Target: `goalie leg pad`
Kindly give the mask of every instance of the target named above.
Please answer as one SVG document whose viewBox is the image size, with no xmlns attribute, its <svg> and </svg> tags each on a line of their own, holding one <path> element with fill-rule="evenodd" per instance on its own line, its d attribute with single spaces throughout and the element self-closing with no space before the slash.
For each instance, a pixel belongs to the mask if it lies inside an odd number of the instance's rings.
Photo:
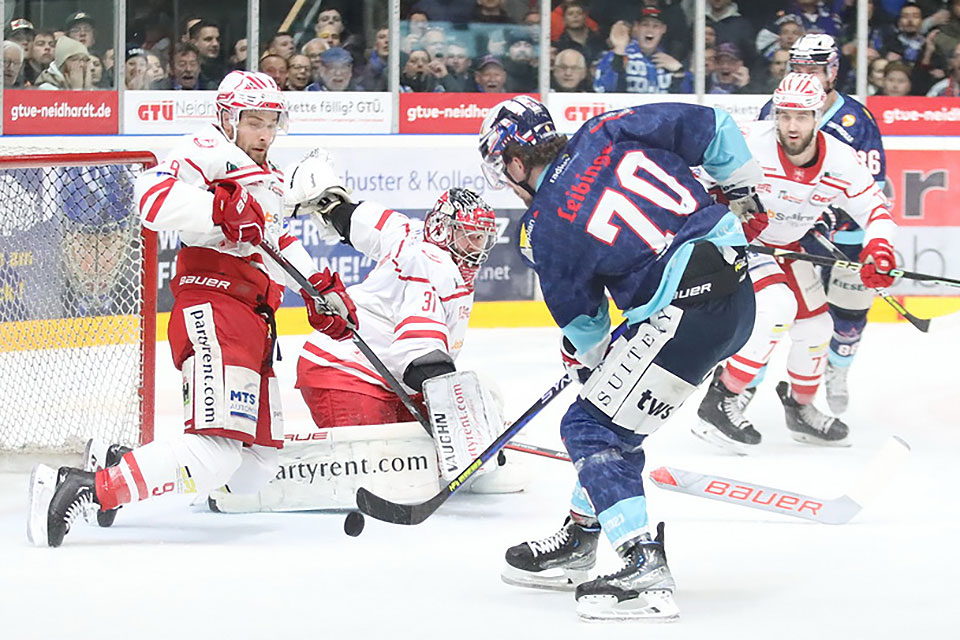
<svg viewBox="0 0 960 640">
<path fill-rule="evenodd" d="M 503 430 L 504 422 L 500 408 L 490 392 L 480 385 L 477 375 L 471 371 L 459 371 L 427 379 L 423 384 L 423 392 L 427 405 L 440 462 L 440 471 L 446 482 L 452 482 Z M 477 475 L 493 470 L 493 465 L 484 465 Z"/>
<path fill-rule="evenodd" d="M 416 422 L 396 424 L 348 426 L 321 430 L 306 434 L 287 434 L 284 448 L 280 452 L 274 478 L 256 494 L 244 495 L 233 492 L 233 482 L 228 483 L 228 491 L 216 491 L 209 496 L 215 510 L 230 513 L 264 511 L 342 510 L 356 508 L 356 489 L 362 486 L 393 501 L 406 502 L 423 501 L 434 495 L 440 488 L 440 476 L 433 441 Z"/>
</svg>

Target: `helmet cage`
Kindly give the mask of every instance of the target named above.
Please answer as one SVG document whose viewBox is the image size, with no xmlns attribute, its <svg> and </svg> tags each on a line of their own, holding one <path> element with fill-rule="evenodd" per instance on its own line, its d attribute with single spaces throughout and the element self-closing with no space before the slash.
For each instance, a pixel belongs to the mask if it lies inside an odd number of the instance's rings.
<svg viewBox="0 0 960 640">
<path fill-rule="evenodd" d="M 466 189 L 454 188 L 441 195 L 433 209 L 425 217 L 424 236 L 427 241 L 447 250 L 453 257 L 458 266 L 475 269 L 481 266 L 488 258 L 497 241 L 498 235 L 494 211 L 481 199 Z"/>
</svg>

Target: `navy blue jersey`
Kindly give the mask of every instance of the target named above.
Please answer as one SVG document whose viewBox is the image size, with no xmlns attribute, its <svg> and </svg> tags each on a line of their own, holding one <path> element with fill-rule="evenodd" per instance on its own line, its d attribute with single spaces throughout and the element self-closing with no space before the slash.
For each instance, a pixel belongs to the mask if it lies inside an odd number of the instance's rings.
<svg viewBox="0 0 960 640">
<path fill-rule="evenodd" d="M 885 156 L 880 131 L 872 115 L 866 107 L 853 98 L 838 92 L 837 99 L 821 118 L 820 129 L 854 148 L 861 160 L 870 171 L 876 181 L 883 187 L 885 179 Z M 761 110 L 759 119 L 766 120 L 772 118 L 772 101 L 768 101 Z"/>
<path fill-rule="evenodd" d="M 742 134 L 726 111 L 686 104 L 660 103 L 609 112 L 586 122 L 552 164 L 541 174 L 536 194 L 521 226 L 528 235 L 545 302 L 560 327 L 579 351 L 597 343 L 610 328 L 606 290 L 631 322 L 640 322 L 671 302 L 696 240 L 708 240 L 719 246 L 746 244 L 738 219 L 723 205 L 715 204 L 689 169 L 700 164 L 722 183 L 754 166 Z"/>
</svg>

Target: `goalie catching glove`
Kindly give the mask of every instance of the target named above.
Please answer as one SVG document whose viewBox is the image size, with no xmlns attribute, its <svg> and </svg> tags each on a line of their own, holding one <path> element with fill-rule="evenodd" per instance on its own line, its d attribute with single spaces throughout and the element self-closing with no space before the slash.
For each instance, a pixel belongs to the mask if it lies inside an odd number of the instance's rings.
<svg viewBox="0 0 960 640">
<path fill-rule="evenodd" d="M 327 269 L 315 273 L 308 279 L 320 295 L 319 299 L 313 297 L 305 289 L 300 290 L 304 299 L 310 325 L 316 330 L 336 340 L 343 340 L 350 337 L 358 326 L 357 311 L 354 303 L 347 293 L 338 274 Z"/>
<path fill-rule="evenodd" d="M 290 216 L 296 216 L 300 213 L 306 213 L 313 216 L 319 228 L 321 238 L 330 243 L 338 242 L 345 236 L 329 221 L 329 214 L 340 204 L 354 204 L 349 196 L 350 191 L 342 184 L 332 159 L 328 152 L 317 147 L 295 166 L 286 171 L 290 177 L 284 195 L 284 204 Z"/>
<path fill-rule="evenodd" d="M 212 217 L 213 223 L 221 228 L 223 234 L 230 242 L 249 242 L 254 245 L 258 245 L 262 242 L 264 235 L 265 215 L 259 204 L 242 185 L 233 180 L 222 180 L 215 185 L 214 192 L 214 199 Z"/>
</svg>

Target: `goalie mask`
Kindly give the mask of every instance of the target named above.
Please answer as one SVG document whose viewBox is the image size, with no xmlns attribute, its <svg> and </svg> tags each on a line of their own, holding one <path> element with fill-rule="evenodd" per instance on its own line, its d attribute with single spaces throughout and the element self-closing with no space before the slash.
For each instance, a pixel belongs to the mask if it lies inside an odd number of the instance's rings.
<svg viewBox="0 0 960 640">
<path fill-rule="evenodd" d="M 467 284 L 472 284 L 479 268 L 487 259 L 497 240 L 497 229 L 494 211 L 480 197 L 470 190 L 461 188 L 452 188 L 441 195 L 434 207 L 427 215 L 424 222 L 424 240 L 449 251 Z"/>
<path fill-rule="evenodd" d="M 234 130 L 231 142 L 236 142 L 237 128 L 242 112 L 248 110 L 257 110 L 274 111 L 278 113 L 277 130 L 287 132 L 288 114 L 285 99 L 274 80 L 264 73 L 247 71 L 232 71 L 224 77 L 219 86 L 216 101 L 218 118 L 225 111 L 228 115 L 228 121 Z"/>
</svg>

